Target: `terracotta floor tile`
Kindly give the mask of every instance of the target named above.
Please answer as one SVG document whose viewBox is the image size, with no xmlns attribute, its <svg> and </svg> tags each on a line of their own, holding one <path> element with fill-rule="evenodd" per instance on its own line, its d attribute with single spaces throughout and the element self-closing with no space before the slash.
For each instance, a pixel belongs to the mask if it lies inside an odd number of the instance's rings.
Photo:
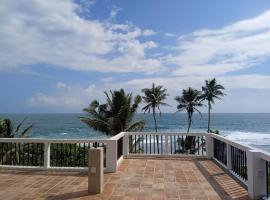
<svg viewBox="0 0 270 200">
<path fill-rule="evenodd" d="M 124 159 L 117 172 L 104 175 L 104 193 L 95 195 L 87 193 L 88 182 L 87 173 L 69 172 L 31 172 L 0 170 L 0 199 L 44 199 L 48 200 L 53 199 L 64 199 L 105 200 L 167 200 L 198 199 L 202 200 L 237 199 L 248 199 L 246 190 L 242 187 L 212 161 L 208 160 L 198 160 L 193 158 L 165 159 L 128 159 Z"/>
</svg>

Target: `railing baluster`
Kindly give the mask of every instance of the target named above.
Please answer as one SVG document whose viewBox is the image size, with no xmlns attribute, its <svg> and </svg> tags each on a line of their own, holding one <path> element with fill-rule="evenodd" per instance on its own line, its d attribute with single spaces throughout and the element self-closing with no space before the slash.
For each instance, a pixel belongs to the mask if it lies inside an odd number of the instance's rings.
<svg viewBox="0 0 270 200">
<path fill-rule="evenodd" d="M 199 143 L 199 137 L 196 137 L 195 140 L 197 138 L 197 146 L 198 144 L 197 151 L 198 151 L 197 154 L 199 155 L 200 144 Z"/>
<path fill-rule="evenodd" d="M 135 138 L 134 146 L 135 148 L 135 153 L 137 153 L 136 149 L 137 149 L 136 145 L 137 147 L 137 142 L 136 135 L 134 136 Z"/>
<path fill-rule="evenodd" d="M 176 136 L 174 134 L 174 144 L 173 142 L 174 146 L 174 152 L 173 152 L 175 155 L 176 151 Z"/>
<path fill-rule="evenodd" d="M 266 197 L 269 198 L 269 163 L 270 162 L 266 161 Z"/>
<path fill-rule="evenodd" d="M 145 147 L 146 151 L 145 154 L 148 154 L 148 146 L 147 148 L 148 144 L 148 138 L 146 134 L 146 144 L 145 142 L 146 148 Z"/>
<path fill-rule="evenodd" d="M 151 148 L 152 144 L 152 138 L 150 134 L 150 154 L 152 154 L 152 150 L 151 152 L 152 146 Z"/>
</svg>

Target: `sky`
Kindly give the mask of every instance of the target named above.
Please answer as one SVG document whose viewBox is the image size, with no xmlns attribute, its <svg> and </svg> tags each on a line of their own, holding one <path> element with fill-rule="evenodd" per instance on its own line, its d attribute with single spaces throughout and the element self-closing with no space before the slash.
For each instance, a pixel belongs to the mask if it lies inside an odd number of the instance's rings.
<svg viewBox="0 0 270 200">
<path fill-rule="evenodd" d="M 207 0 L 202 1 L 192 0 L 138 0 L 134 1 L 118 0 L 2 0 L 0 6 L 0 88 L 1 92 L 0 105 L 0 113 L 65 113 L 80 112 L 94 99 L 104 102 L 104 91 L 113 90 L 123 88 L 128 92 L 139 95 L 142 88 L 151 87 L 152 83 L 163 85 L 168 91 L 169 95 L 167 102 L 170 106 L 161 108 L 163 112 L 176 112 L 175 96 L 180 95 L 182 90 L 190 86 L 200 90 L 205 80 L 216 78 L 219 84 L 225 85 L 226 90 L 224 99 L 216 102 L 212 112 L 227 113 L 261 113 L 270 112 L 269 100 L 270 94 L 270 0 L 229 0 L 225 1 Z"/>
</svg>

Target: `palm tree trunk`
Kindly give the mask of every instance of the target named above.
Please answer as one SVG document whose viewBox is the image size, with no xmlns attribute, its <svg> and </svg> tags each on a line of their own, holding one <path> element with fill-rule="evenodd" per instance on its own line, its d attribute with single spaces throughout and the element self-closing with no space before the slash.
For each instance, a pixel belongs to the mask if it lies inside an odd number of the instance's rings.
<svg viewBox="0 0 270 200">
<path fill-rule="evenodd" d="M 186 136 L 185 143 L 185 147 L 186 151 L 189 150 L 191 150 L 192 149 L 194 137 L 192 136 Z M 192 114 L 190 113 L 188 113 L 188 124 L 187 135 L 189 132 L 191 127 L 192 119 Z"/>
<path fill-rule="evenodd" d="M 191 115 L 192 114 L 188 113 L 188 126 L 187 133 L 189 133 L 191 125 Z"/>
<path fill-rule="evenodd" d="M 208 134 L 210 131 L 210 122 L 211 118 L 210 113 L 210 108 L 211 104 L 210 106 L 210 101 L 208 101 Z"/>
<path fill-rule="evenodd" d="M 153 108 L 153 115 L 155 126 L 155 132 L 157 132 L 157 127 L 156 114 L 154 106 Z M 157 144 L 157 149 L 159 155 L 159 138 L 157 134 L 156 136 Z"/>
</svg>

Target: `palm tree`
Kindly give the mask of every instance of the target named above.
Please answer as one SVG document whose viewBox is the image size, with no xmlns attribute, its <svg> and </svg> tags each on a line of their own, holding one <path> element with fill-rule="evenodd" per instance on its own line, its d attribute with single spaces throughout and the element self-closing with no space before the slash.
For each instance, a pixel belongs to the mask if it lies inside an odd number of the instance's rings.
<svg viewBox="0 0 270 200">
<path fill-rule="evenodd" d="M 200 110 L 199 112 L 198 107 L 204 106 L 203 105 L 201 102 L 201 92 L 197 90 L 190 87 L 187 89 L 183 89 L 182 94 L 181 96 L 174 97 L 178 104 L 177 107 L 177 112 L 180 112 L 185 110 L 187 112 L 188 122 L 188 126 L 187 133 L 189 133 L 191 127 L 193 114 L 196 110 L 201 116 Z M 193 149 L 191 148 L 195 147 L 195 137 L 189 136 L 187 136 L 185 140 L 185 144 L 186 150 Z"/>
<path fill-rule="evenodd" d="M 215 78 L 211 80 L 205 80 L 205 86 L 202 87 L 203 94 L 201 95 L 202 99 L 207 101 L 208 103 L 208 133 L 210 132 L 210 128 L 211 114 L 212 105 L 216 102 L 213 101 L 216 99 L 221 99 L 225 94 L 221 91 L 226 89 L 221 85 L 217 83 Z"/>
<path fill-rule="evenodd" d="M 10 119 L 0 119 L 0 137 L 5 138 L 26 138 L 31 130 L 33 126 L 34 125 L 30 125 L 21 131 L 21 127 L 26 119 L 25 117 L 16 127 L 14 130 L 13 125 Z M 24 154 L 26 158 L 26 156 L 34 156 L 30 154 L 23 152 L 23 146 L 24 144 L 18 148 L 16 143 L 14 144 L 9 145 L 8 143 L 2 143 L 1 145 L 0 143 L 0 148 L 2 149 L 6 148 L 4 149 L 8 150 L 4 153 L 0 154 L 0 160 L 1 164 L 4 160 L 8 163 L 11 164 L 19 164 L 20 162 L 20 158 L 19 154 Z"/>
<path fill-rule="evenodd" d="M 148 113 L 152 112 L 153 117 L 155 125 L 155 130 L 157 133 L 157 127 L 156 112 L 156 108 L 159 112 L 159 113 L 161 117 L 161 113 L 160 106 L 165 106 L 169 104 L 164 103 L 164 100 L 166 100 L 166 97 L 169 96 L 166 92 L 167 92 L 167 89 L 163 88 L 164 87 L 160 85 L 156 86 L 153 82 L 152 87 L 153 88 L 145 88 L 141 90 L 144 94 L 144 95 L 142 98 L 145 104 L 147 104 L 141 109 L 145 112 L 144 113 L 148 112 Z M 157 142 L 157 148 L 159 154 L 159 141 L 158 136 L 156 136 Z"/>
<path fill-rule="evenodd" d="M 28 134 L 31 130 L 33 126 L 34 125 L 31 125 L 27 127 L 23 130 L 21 132 L 21 126 L 22 126 L 24 122 L 27 118 L 25 118 L 17 125 L 15 129 L 14 130 L 13 125 L 10 119 L 6 118 L 7 119 L 0 119 L 0 137 L 5 138 L 24 138 L 28 136 Z"/>
<path fill-rule="evenodd" d="M 119 91 L 110 91 L 110 93 L 104 92 L 106 96 L 106 103 L 101 104 L 96 100 L 92 101 L 88 107 L 83 109 L 89 116 L 85 117 L 85 116 L 80 117 L 81 121 L 87 125 L 95 130 L 105 133 L 107 135 L 115 135 L 123 131 L 135 131 L 144 129 L 145 122 L 142 120 L 133 122 L 133 117 L 137 110 L 138 106 L 141 101 L 141 97 L 138 95 L 133 99 L 131 93 L 126 94 L 124 90 L 120 89 Z"/>
</svg>

